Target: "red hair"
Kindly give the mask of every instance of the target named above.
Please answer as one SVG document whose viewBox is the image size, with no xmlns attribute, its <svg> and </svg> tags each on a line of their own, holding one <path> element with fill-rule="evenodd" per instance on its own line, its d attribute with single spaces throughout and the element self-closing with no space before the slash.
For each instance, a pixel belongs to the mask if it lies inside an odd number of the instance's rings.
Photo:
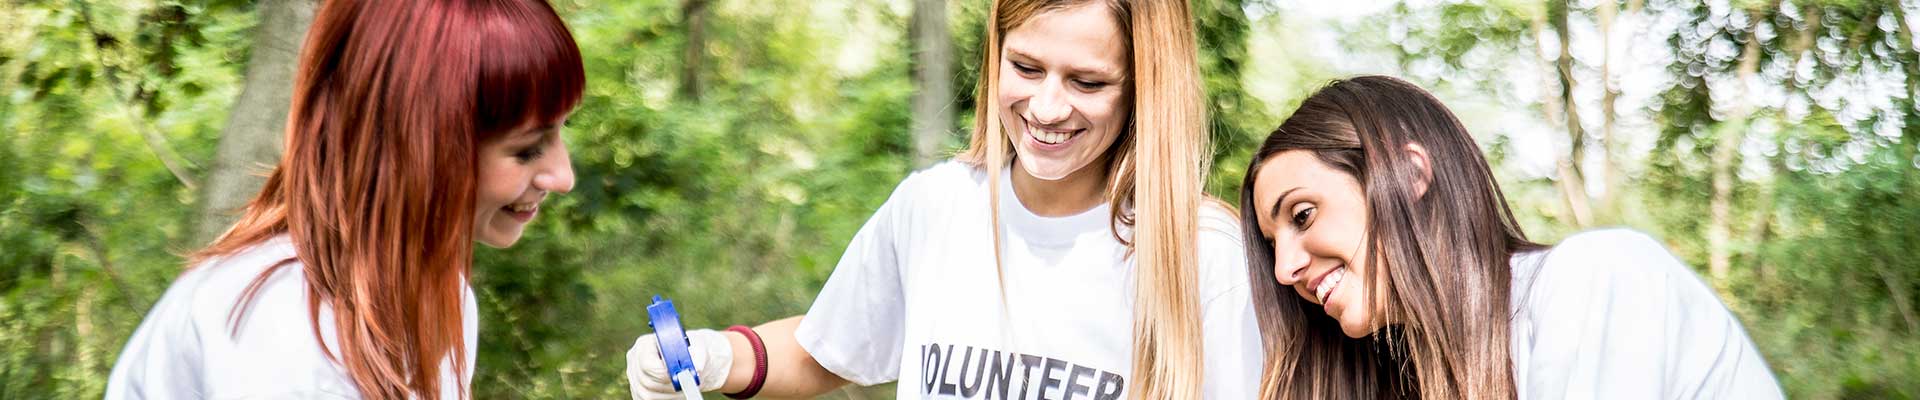
<svg viewBox="0 0 1920 400">
<path fill-rule="evenodd" d="M 543 0 L 426 1 L 331 0 L 318 11 L 302 51 L 286 133 L 286 152 L 264 187 L 231 229 L 192 257 L 195 264 L 216 256 L 232 254 L 282 234 L 289 235 L 303 270 L 316 341 L 320 336 L 319 307 L 324 304 L 332 309 L 339 349 L 325 349 L 345 370 L 364 398 L 439 398 L 442 363 L 450 358 L 456 375 L 466 369 L 462 303 L 472 257 L 477 148 L 482 144 L 529 122 L 558 122 L 579 102 L 585 81 L 579 49 L 559 16 Z M 235 306 L 234 322 L 240 320 L 260 285 L 278 266 L 262 274 Z"/>
</svg>

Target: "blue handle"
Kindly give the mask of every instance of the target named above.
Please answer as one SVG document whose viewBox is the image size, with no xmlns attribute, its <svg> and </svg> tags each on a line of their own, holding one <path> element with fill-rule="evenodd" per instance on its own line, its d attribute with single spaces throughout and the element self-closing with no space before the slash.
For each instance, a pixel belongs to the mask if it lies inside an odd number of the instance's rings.
<svg viewBox="0 0 1920 400">
<path fill-rule="evenodd" d="M 671 301 L 655 295 L 653 304 L 647 307 L 649 318 L 649 324 L 654 330 L 661 355 L 668 369 L 668 376 L 676 376 L 683 371 L 688 371 L 694 378 L 694 383 L 697 387 L 700 383 L 690 351 L 690 342 L 681 324 L 677 313 Z M 685 391 L 678 380 L 670 379 L 676 390 Z"/>
</svg>

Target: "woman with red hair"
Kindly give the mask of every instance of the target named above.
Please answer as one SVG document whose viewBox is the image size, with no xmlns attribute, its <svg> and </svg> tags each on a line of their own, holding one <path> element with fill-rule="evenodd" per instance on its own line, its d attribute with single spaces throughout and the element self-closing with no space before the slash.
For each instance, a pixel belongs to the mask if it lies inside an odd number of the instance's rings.
<svg viewBox="0 0 1920 400">
<path fill-rule="evenodd" d="M 477 314 L 468 278 L 474 242 L 501 248 L 515 243 L 547 194 L 568 192 L 574 180 L 559 128 L 580 100 L 585 76 L 576 43 L 555 11 L 542 0 L 436 1 L 332 0 L 320 9 L 302 50 L 288 122 L 285 154 L 261 191 L 230 230 L 191 257 L 189 270 L 178 278 L 130 339 L 107 383 L 106 398 L 467 398 L 475 354 Z"/>
</svg>

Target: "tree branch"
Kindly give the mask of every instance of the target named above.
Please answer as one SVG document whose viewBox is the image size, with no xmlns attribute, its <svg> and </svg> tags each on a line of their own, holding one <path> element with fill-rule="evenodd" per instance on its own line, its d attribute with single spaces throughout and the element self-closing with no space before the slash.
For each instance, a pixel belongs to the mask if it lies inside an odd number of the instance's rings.
<svg viewBox="0 0 1920 400">
<path fill-rule="evenodd" d="M 122 92 L 121 88 L 123 84 L 116 72 L 117 68 L 108 62 L 103 54 L 106 50 L 99 47 L 97 39 L 92 54 L 95 61 L 102 69 L 102 73 L 109 83 L 107 90 L 115 97 L 127 119 L 139 133 L 150 149 L 168 171 L 188 189 L 197 189 L 198 185 L 189 171 L 194 166 L 174 152 L 163 135 L 144 118 L 140 116 L 132 97 Z M 99 32 L 91 16 L 91 5 L 81 0 L 71 0 L 73 4 L 79 9 L 82 22 L 90 37 L 97 38 L 108 37 Z"/>
</svg>

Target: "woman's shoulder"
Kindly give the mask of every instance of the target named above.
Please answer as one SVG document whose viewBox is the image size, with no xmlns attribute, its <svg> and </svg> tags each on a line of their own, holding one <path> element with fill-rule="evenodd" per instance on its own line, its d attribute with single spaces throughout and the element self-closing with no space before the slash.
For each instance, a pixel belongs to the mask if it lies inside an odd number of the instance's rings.
<svg viewBox="0 0 1920 400">
<path fill-rule="evenodd" d="M 987 181 L 987 174 L 984 168 L 974 164 L 959 160 L 949 160 L 914 171 L 900 184 L 902 188 L 910 187 L 920 191 L 938 191 L 959 188 L 984 187 Z"/>
<path fill-rule="evenodd" d="M 253 342 L 286 340 L 278 334 L 244 335 L 246 330 L 263 326 L 298 325 L 298 331 L 310 333 L 291 337 L 312 341 L 310 324 L 308 320 L 305 277 L 290 240 L 284 235 L 267 240 L 231 254 L 213 257 L 195 265 L 176 279 L 163 301 L 155 306 L 152 316 L 167 315 L 181 320 L 177 326 L 189 330 L 178 334 L 192 334 L 211 348 L 223 346 L 257 347 L 275 344 Z"/>
<path fill-rule="evenodd" d="M 1244 236 L 1237 213 L 1225 204 L 1208 198 L 1203 203 L 1198 214 L 1196 242 L 1197 249 L 1200 253 L 1203 264 L 1218 264 L 1243 268 L 1246 263 Z"/>
<path fill-rule="evenodd" d="M 1243 237 L 1244 233 L 1241 226 L 1240 216 L 1232 207 L 1221 201 L 1205 196 L 1200 207 L 1198 223 L 1199 235 L 1204 245 L 1211 244 L 1225 245 L 1237 249 L 1244 248 Z"/>
<path fill-rule="evenodd" d="M 1203 202 L 1198 215 L 1196 248 L 1200 271 L 1199 282 L 1207 299 L 1217 298 L 1225 294 L 1238 293 L 1244 297 L 1248 283 L 1246 251 L 1238 214 L 1224 203 L 1209 198 Z"/>
<path fill-rule="evenodd" d="M 176 281 L 175 286 L 185 285 L 193 293 L 196 315 L 211 308 L 230 307 L 259 278 L 270 269 L 279 268 L 272 278 L 262 284 L 261 290 L 273 289 L 274 284 L 290 280 L 304 280 L 304 276 L 300 274 L 294 246 L 285 234 L 266 240 L 230 254 L 213 257 L 194 265 Z"/>
<path fill-rule="evenodd" d="M 1665 245 L 1650 235 L 1636 230 L 1623 228 L 1611 228 L 1582 232 L 1570 236 L 1545 251 L 1543 262 L 1547 265 L 1555 265 L 1556 269 L 1571 268 L 1589 269 L 1596 273 L 1619 274 L 1668 274 L 1678 264 Z"/>
<path fill-rule="evenodd" d="M 1597 301 L 1611 296 L 1641 294 L 1667 287 L 1692 276 L 1692 271 L 1672 254 L 1662 242 L 1645 233 L 1630 229 L 1615 228 L 1589 231 L 1571 235 L 1550 248 L 1516 255 L 1513 261 L 1515 291 L 1526 295 L 1514 297 L 1516 301 L 1531 298 L 1553 297 L 1562 299 L 1581 298 Z"/>
<path fill-rule="evenodd" d="M 898 183 L 887 202 L 897 207 L 919 208 L 959 201 L 982 201 L 988 182 L 984 169 L 972 164 L 957 160 L 949 160 L 944 162 L 923 168 L 912 172 Z"/>
<path fill-rule="evenodd" d="M 1618 396 L 1629 391 L 1646 394 L 1707 393 L 1706 397 L 1736 393 L 1733 397 L 1777 398 L 1777 385 L 1739 320 L 1693 270 L 1669 252 L 1666 246 L 1648 234 L 1624 229 L 1609 229 L 1575 234 L 1547 251 L 1516 258 L 1515 283 L 1520 284 L 1529 258 L 1537 260 L 1538 276 L 1514 318 L 1516 363 L 1523 356 L 1532 370 L 1535 392 L 1578 393 L 1598 390 Z M 1599 376 L 1606 387 L 1596 387 L 1594 381 L 1565 383 L 1567 374 Z"/>
<path fill-rule="evenodd" d="M 306 298 L 304 275 L 297 261 L 288 262 L 296 252 L 285 236 L 270 239 L 231 254 L 214 257 L 195 264 L 177 278 L 153 308 L 128 344 L 116 368 L 114 388 L 137 392 L 187 387 L 199 393 L 218 393 L 222 396 L 273 398 L 299 392 L 308 397 L 322 393 L 344 394 L 331 364 L 316 341 Z M 189 379 L 193 381 L 162 385 L 160 381 Z M 240 304 L 251 293 L 250 302 Z"/>
</svg>

